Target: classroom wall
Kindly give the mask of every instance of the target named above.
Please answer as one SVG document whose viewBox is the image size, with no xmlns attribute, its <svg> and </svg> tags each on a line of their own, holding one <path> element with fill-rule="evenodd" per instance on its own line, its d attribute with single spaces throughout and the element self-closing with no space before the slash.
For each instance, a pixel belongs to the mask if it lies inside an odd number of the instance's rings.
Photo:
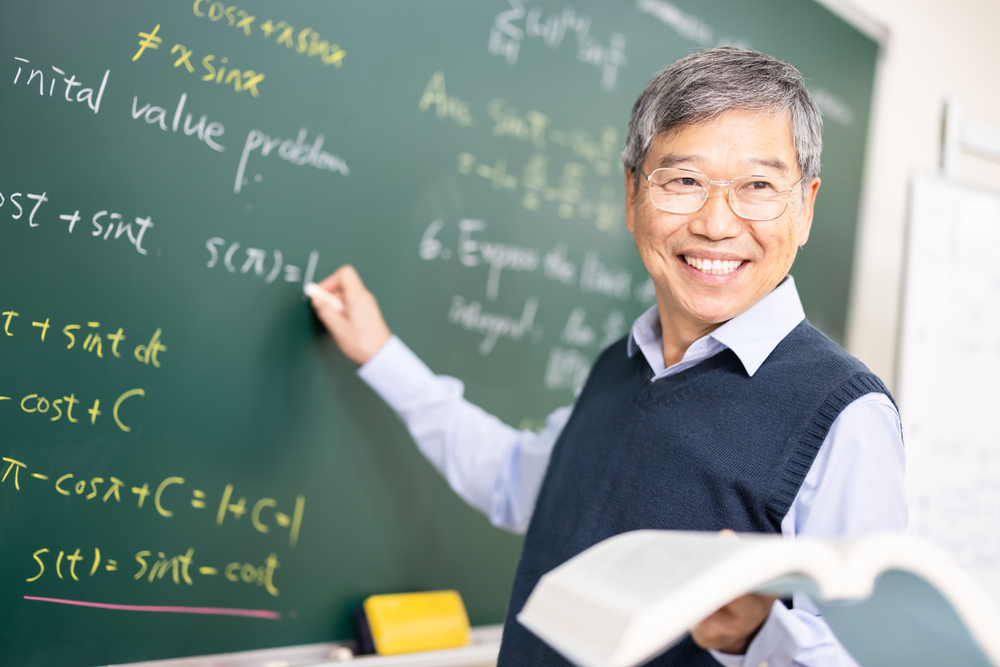
<svg viewBox="0 0 1000 667">
<path fill-rule="evenodd" d="M 892 387 L 894 383 L 898 325 L 903 271 L 908 189 L 912 175 L 939 168 L 941 133 L 945 98 L 954 97 L 963 103 L 965 117 L 1000 126 L 1000 45 L 995 31 L 1000 24 L 1000 2 L 993 0 L 867 0 L 863 3 L 837 0 L 848 9 L 861 13 L 885 28 L 887 35 L 877 84 L 868 149 L 848 325 L 847 347 Z M 1000 190 L 1000 165 L 964 154 L 958 169 L 960 179 Z"/>
</svg>

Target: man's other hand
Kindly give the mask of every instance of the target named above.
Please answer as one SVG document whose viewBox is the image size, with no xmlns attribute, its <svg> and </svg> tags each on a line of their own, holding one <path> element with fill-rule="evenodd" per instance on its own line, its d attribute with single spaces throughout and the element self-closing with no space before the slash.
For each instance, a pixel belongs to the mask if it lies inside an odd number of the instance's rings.
<svg viewBox="0 0 1000 667">
<path fill-rule="evenodd" d="M 740 655 L 744 654 L 752 640 L 769 615 L 776 597 L 758 594 L 747 594 L 724 606 L 705 619 L 691 630 L 692 638 L 700 648 L 717 650 L 727 654 Z"/>
<path fill-rule="evenodd" d="M 366 289 L 356 270 L 351 265 L 344 265 L 318 284 L 320 287 L 339 299 L 344 304 L 344 310 L 340 313 L 324 298 L 311 297 L 311 303 L 318 316 L 329 331 L 345 356 L 362 366 L 392 337 L 374 295 Z"/>
</svg>

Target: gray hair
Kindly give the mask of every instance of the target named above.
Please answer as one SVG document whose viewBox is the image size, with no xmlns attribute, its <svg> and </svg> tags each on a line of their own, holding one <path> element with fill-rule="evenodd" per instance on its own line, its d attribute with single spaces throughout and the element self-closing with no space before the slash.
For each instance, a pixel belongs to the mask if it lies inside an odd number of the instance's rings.
<svg viewBox="0 0 1000 667">
<path fill-rule="evenodd" d="M 622 160 L 625 167 L 632 168 L 635 180 L 656 135 L 665 134 L 678 127 L 697 124 L 711 120 L 730 110 L 742 109 L 789 115 L 798 162 L 804 185 L 819 175 L 822 144 L 822 114 L 804 85 L 802 76 L 796 68 L 777 58 L 757 51 L 732 47 L 719 47 L 692 54 L 677 61 L 662 70 L 649 82 L 632 109 Z"/>
</svg>

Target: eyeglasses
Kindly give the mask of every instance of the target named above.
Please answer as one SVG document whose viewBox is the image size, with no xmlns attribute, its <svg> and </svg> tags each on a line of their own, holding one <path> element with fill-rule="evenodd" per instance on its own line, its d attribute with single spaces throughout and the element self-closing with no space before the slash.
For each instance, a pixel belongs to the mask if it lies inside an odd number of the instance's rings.
<svg viewBox="0 0 1000 667">
<path fill-rule="evenodd" d="M 648 175 L 640 168 L 640 172 L 648 180 L 650 201 L 657 209 L 676 214 L 688 214 L 699 210 L 705 202 L 711 185 L 728 187 L 728 201 L 734 213 L 740 217 L 754 221 L 767 221 L 780 217 L 786 210 L 791 191 L 801 182 L 801 178 L 792 185 L 780 177 L 751 175 L 737 178 L 731 181 L 715 181 L 696 171 L 674 168 L 658 168 Z"/>
</svg>

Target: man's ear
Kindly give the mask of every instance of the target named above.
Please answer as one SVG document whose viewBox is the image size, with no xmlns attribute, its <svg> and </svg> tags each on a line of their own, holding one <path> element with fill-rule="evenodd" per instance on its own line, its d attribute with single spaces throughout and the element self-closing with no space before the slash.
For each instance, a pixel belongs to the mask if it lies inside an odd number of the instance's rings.
<svg viewBox="0 0 1000 667">
<path fill-rule="evenodd" d="M 624 171 L 625 178 L 626 196 L 625 202 L 626 212 L 626 225 L 628 230 L 634 234 L 635 233 L 634 220 L 636 185 L 634 177 L 634 170 L 626 167 Z"/>
<path fill-rule="evenodd" d="M 804 246 L 809 237 L 814 213 L 814 206 L 818 190 L 821 184 L 821 179 L 817 177 L 811 180 L 808 184 L 804 186 L 804 195 L 802 205 L 803 208 L 798 222 L 797 237 L 796 241 L 798 246 Z"/>
</svg>

